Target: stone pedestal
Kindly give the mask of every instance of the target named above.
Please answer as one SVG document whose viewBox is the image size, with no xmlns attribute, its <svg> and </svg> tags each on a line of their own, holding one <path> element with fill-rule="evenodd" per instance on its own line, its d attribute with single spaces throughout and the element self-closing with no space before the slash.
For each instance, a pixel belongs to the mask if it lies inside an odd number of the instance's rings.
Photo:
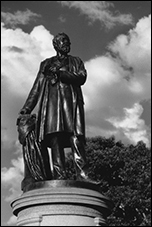
<svg viewBox="0 0 152 227">
<path fill-rule="evenodd" d="M 101 194 L 99 186 L 91 183 L 79 181 L 67 180 L 50 180 L 52 181 L 37 182 L 32 184 L 27 187 L 27 191 L 23 193 L 20 197 L 13 201 L 11 204 L 13 210 L 13 214 L 17 216 L 17 225 L 20 226 L 106 226 L 106 218 L 111 212 L 111 203 L 108 198 L 107 198 Z"/>
</svg>

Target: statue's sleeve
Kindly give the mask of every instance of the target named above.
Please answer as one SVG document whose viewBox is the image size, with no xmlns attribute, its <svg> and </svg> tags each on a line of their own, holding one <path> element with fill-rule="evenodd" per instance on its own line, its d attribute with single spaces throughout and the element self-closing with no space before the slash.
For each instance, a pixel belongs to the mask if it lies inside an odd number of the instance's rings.
<svg viewBox="0 0 152 227">
<path fill-rule="evenodd" d="M 21 112 L 22 110 L 26 110 L 26 113 L 31 113 L 34 108 L 36 105 L 37 104 L 40 91 L 40 89 L 44 75 L 43 73 L 44 67 L 44 62 L 41 62 L 39 71 L 38 72 L 37 76 L 35 80 L 32 88 L 24 105 L 22 109 L 21 108 Z"/>
<path fill-rule="evenodd" d="M 62 67 L 60 73 L 60 78 L 61 82 L 69 84 L 71 84 L 79 86 L 83 85 L 85 82 L 87 77 L 87 73 L 85 68 L 84 65 L 84 64 L 80 58 L 76 57 L 71 61 L 72 66 L 70 66 L 71 70 L 62 71 Z"/>
</svg>

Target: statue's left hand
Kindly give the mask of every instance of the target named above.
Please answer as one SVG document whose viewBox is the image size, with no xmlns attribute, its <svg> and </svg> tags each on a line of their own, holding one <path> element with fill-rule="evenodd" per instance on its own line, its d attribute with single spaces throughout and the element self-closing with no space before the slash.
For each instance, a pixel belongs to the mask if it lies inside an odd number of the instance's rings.
<svg viewBox="0 0 152 227">
<path fill-rule="evenodd" d="M 20 113 L 17 119 L 16 124 L 17 125 L 19 125 L 21 119 L 23 115 L 21 114 Z"/>
</svg>

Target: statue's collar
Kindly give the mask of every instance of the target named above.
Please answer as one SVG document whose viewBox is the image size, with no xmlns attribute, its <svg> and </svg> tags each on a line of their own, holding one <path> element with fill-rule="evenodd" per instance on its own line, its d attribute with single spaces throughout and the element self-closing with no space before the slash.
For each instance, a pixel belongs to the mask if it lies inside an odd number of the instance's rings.
<svg viewBox="0 0 152 227">
<path fill-rule="evenodd" d="M 66 58 L 60 58 L 59 56 L 55 56 L 53 59 L 53 62 L 59 61 L 63 63 L 63 64 L 67 64 L 68 62 L 69 56 L 68 55 L 64 57 Z"/>
<path fill-rule="evenodd" d="M 55 58 L 55 60 L 61 61 L 59 62 L 66 61 L 67 60 L 69 56 L 67 55 L 62 58 L 60 56 L 56 55 Z"/>
</svg>

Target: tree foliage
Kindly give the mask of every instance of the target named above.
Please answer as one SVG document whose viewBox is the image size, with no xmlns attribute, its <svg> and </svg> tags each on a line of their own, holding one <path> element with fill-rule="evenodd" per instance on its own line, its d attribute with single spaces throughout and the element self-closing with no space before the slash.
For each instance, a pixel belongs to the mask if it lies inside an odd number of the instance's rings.
<svg viewBox="0 0 152 227">
<path fill-rule="evenodd" d="M 125 145 L 120 141 L 116 142 L 113 136 L 107 139 L 102 137 L 87 138 L 86 149 L 87 160 L 89 168 L 89 176 L 94 180 L 101 181 L 101 188 L 102 192 L 112 200 L 114 204 L 114 207 L 111 215 L 107 218 L 108 226 L 151 226 L 151 177 L 150 173 L 151 163 L 151 150 L 141 141 L 136 145 Z M 67 160 L 67 166 L 69 178 L 75 179 L 75 175 L 73 163 L 72 154 L 70 153 Z"/>
</svg>

